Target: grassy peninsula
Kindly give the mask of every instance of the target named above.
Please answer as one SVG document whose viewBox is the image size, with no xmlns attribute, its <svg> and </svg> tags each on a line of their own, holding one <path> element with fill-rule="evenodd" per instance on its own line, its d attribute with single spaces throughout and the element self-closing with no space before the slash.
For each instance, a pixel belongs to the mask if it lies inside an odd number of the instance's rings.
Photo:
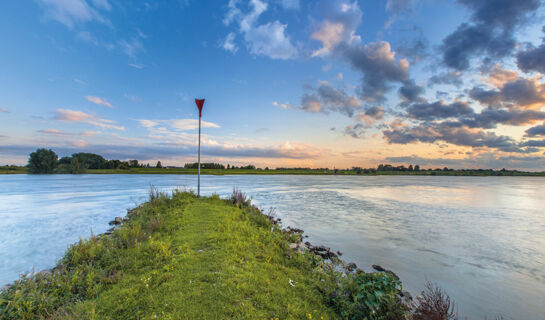
<svg viewBox="0 0 545 320">
<path fill-rule="evenodd" d="M 152 191 L 151 200 L 130 211 L 123 223 L 111 232 L 85 239 L 71 246 L 55 268 L 22 278 L 0 290 L 0 319 L 282 319 L 359 319 L 366 315 L 371 319 L 399 319 L 407 314 L 407 309 L 400 298 L 401 283 L 389 273 L 366 273 L 360 270 L 339 271 L 345 263 L 334 258 L 329 262 L 318 255 L 313 254 L 301 243 L 302 237 L 300 231 L 283 230 L 277 220 L 260 212 L 240 191 L 230 199 L 221 199 L 217 196 L 197 198 L 193 192 L 175 192 L 170 196 Z"/>
</svg>

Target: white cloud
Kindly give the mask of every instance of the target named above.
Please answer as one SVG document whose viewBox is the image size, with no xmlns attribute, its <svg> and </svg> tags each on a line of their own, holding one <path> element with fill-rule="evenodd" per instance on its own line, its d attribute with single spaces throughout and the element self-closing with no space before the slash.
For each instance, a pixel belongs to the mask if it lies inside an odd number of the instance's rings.
<svg viewBox="0 0 545 320">
<path fill-rule="evenodd" d="M 139 69 L 143 69 L 144 67 L 144 66 L 139 64 L 133 63 L 129 63 L 128 65 L 134 68 Z"/>
<path fill-rule="evenodd" d="M 112 104 L 109 102 L 104 98 L 99 97 L 95 96 L 86 96 L 85 98 L 90 102 L 91 102 L 98 105 L 103 105 L 109 108 L 113 108 Z"/>
<path fill-rule="evenodd" d="M 231 33 L 228 34 L 223 44 L 223 48 L 227 51 L 229 51 L 233 53 L 233 54 L 237 52 L 238 50 L 238 48 L 234 42 L 235 34 L 231 32 Z"/>
<path fill-rule="evenodd" d="M 108 128 L 118 130 L 125 130 L 124 126 L 118 126 L 114 124 L 115 122 L 111 120 L 101 118 L 81 111 L 65 109 L 57 109 L 53 118 L 55 120 L 70 122 L 80 122 L 104 128 Z"/>
<path fill-rule="evenodd" d="M 4 108 L 0 108 L 0 112 L 6 113 L 10 113 L 8 109 Z"/>
<path fill-rule="evenodd" d="M 356 29 L 361 21 L 362 13 L 357 4 L 357 2 L 349 3 L 342 1 L 326 1 L 322 9 L 325 14 L 325 18 L 316 31 L 310 37 L 322 43 L 322 48 L 313 51 L 312 56 L 324 56 L 332 52 L 339 44 L 344 43 L 349 45 L 361 42 L 361 37 L 355 34 Z"/>
<path fill-rule="evenodd" d="M 230 0 L 227 13 L 223 21 L 227 26 L 234 22 L 238 22 L 239 30 L 244 36 L 247 48 L 253 54 L 266 56 L 273 59 L 292 59 L 298 57 L 298 50 L 291 42 L 290 38 L 286 34 L 287 24 L 283 24 L 279 21 L 275 21 L 259 25 L 257 22 L 262 13 L 266 11 L 268 7 L 267 3 L 260 0 L 251 0 L 250 5 L 252 9 L 248 13 L 244 14 L 237 6 L 238 1 Z M 229 45 L 228 38 L 223 45 L 225 49 L 230 51 L 228 48 L 236 48 Z"/>
<path fill-rule="evenodd" d="M 141 126 L 151 129 L 166 130 L 165 126 L 166 126 L 177 131 L 182 131 L 193 130 L 198 128 L 198 119 L 177 119 L 159 120 L 155 120 L 137 119 Z M 211 122 L 205 121 L 201 122 L 202 127 L 207 128 L 221 128 L 218 124 Z"/>
<path fill-rule="evenodd" d="M 39 0 L 40 3 L 46 7 L 45 17 L 49 19 L 55 20 L 63 24 L 69 28 L 73 28 L 76 23 L 84 23 L 92 21 L 97 21 L 109 25 L 109 21 L 102 16 L 97 10 L 93 8 L 84 0 Z M 96 7 L 104 9 L 104 5 L 109 6 L 108 2 L 104 0 L 97 0 L 96 2 L 102 4 Z"/>
<path fill-rule="evenodd" d="M 296 58 L 298 55 L 298 51 L 292 44 L 288 36 L 286 36 L 285 31 L 287 25 L 282 24 L 278 21 L 265 24 L 252 29 L 245 34 L 245 39 L 252 54 L 268 56 L 273 59 L 283 59 L 283 60 Z"/>
<path fill-rule="evenodd" d="M 132 38 L 130 41 L 122 40 L 118 42 L 119 45 L 125 54 L 131 58 L 136 58 L 136 55 L 141 52 L 145 52 L 144 47 L 142 41 L 138 38 Z"/>
<path fill-rule="evenodd" d="M 93 136 L 97 134 L 99 132 L 89 131 L 85 131 L 77 133 L 67 132 L 60 131 L 56 129 L 44 129 L 42 130 L 38 130 L 37 132 L 44 134 L 54 135 L 65 136 Z"/>
</svg>

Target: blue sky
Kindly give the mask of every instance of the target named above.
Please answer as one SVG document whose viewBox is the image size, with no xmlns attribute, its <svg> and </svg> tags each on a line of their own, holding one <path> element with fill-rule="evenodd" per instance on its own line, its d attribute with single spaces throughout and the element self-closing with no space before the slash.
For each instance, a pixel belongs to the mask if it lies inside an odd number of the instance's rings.
<svg viewBox="0 0 545 320">
<path fill-rule="evenodd" d="M 206 161 L 276 167 L 281 166 L 339 167 L 374 166 L 383 162 L 428 166 L 513 168 L 545 170 L 545 88 L 542 75 L 545 71 L 543 35 L 543 4 L 540 0 L 506 1 L 446 1 L 434 0 L 342 1 L 253 0 L 193 1 L 37 0 L 33 1 L 5 1 L 0 3 L 0 163 L 26 164 L 28 153 L 39 147 L 53 148 L 62 156 L 77 152 L 96 152 L 107 157 L 179 165 L 196 159 L 196 120 L 198 115 L 193 98 L 206 98 L 203 116 L 203 156 Z"/>
</svg>

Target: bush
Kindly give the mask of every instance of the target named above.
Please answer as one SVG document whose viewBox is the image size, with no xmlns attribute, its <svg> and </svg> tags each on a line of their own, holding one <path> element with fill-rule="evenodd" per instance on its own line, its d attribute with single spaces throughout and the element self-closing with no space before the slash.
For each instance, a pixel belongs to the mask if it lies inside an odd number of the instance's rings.
<svg viewBox="0 0 545 320">
<path fill-rule="evenodd" d="M 233 188 L 233 192 L 230 199 L 233 203 L 235 205 L 239 207 L 249 206 L 251 204 L 251 200 L 245 193 L 240 190 L 236 188 Z"/>
<path fill-rule="evenodd" d="M 335 291 L 330 293 L 331 302 L 339 314 L 346 319 L 382 319 L 386 320 L 403 319 L 408 311 L 400 302 L 398 298 L 398 292 L 402 290 L 401 282 L 388 273 L 369 273 L 359 272 L 355 274 L 348 274 L 341 280 Z"/>
<path fill-rule="evenodd" d="M 455 305 L 453 301 L 451 303 L 450 297 L 438 286 L 428 282 L 421 294 L 417 299 L 417 306 L 413 316 L 413 320 L 454 320 L 458 319 L 457 313 L 454 310 Z"/>
</svg>

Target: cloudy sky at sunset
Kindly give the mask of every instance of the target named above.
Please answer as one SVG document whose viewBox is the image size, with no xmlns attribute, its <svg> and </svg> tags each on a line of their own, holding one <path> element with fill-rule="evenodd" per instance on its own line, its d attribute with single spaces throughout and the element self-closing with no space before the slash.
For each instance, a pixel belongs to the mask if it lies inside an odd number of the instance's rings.
<svg viewBox="0 0 545 320">
<path fill-rule="evenodd" d="M 264 166 L 332 167 L 375 166 L 380 163 L 419 164 L 424 167 L 470 167 L 545 170 L 545 4 L 539 0 L 382 0 L 372 1 L 236 0 L 212 1 L 31 0 L 0 1 L 0 164 L 25 164 L 29 153 L 39 147 L 51 148 L 62 156 L 78 152 L 94 152 L 111 159 L 133 159 L 153 163 L 158 160 L 170 166 L 196 160 L 198 114 L 193 98 L 206 98 L 203 114 L 203 161 Z"/>
</svg>

